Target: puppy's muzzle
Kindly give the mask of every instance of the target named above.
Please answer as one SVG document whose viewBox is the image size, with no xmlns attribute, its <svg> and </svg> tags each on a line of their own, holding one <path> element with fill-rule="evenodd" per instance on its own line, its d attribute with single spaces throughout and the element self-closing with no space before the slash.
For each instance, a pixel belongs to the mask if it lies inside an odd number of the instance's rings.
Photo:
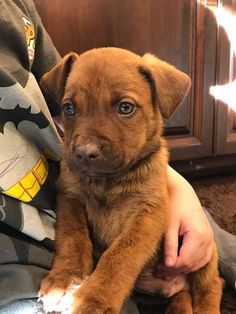
<svg viewBox="0 0 236 314">
<path fill-rule="evenodd" d="M 74 147 L 74 152 L 73 152 L 76 163 L 83 169 L 100 170 L 96 168 L 99 168 L 101 165 L 102 160 L 103 162 L 104 157 L 101 151 L 101 146 L 96 143 L 91 142 L 84 144 L 80 145 L 76 145 L 76 147 Z"/>
<path fill-rule="evenodd" d="M 81 145 L 75 148 L 75 156 L 80 160 L 83 162 L 88 163 L 92 163 L 96 162 L 96 159 L 99 159 L 101 156 L 101 152 L 100 148 L 97 144 L 93 143 L 89 143 L 85 145 Z"/>
<path fill-rule="evenodd" d="M 119 171 L 122 163 L 122 156 L 119 150 L 114 148 L 108 141 L 100 140 L 92 138 L 89 140 L 80 139 L 79 141 L 77 137 L 77 139 L 71 143 L 70 148 L 68 152 L 67 159 L 69 167 L 73 171 L 78 171 L 82 174 L 86 176 L 105 176 L 114 174 Z"/>
</svg>

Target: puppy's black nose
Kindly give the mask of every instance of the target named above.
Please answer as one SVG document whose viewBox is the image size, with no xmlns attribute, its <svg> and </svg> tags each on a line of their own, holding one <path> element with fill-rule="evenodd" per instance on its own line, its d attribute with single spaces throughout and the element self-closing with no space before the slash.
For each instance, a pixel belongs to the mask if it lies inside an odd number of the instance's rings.
<svg viewBox="0 0 236 314">
<path fill-rule="evenodd" d="M 91 161 L 98 158 L 99 157 L 101 152 L 99 146 L 93 143 L 89 143 L 85 145 L 83 145 L 76 147 L 75 153 L 77 157 L 78 158 L 82 160 L 86 160 Z"/>
</svg>

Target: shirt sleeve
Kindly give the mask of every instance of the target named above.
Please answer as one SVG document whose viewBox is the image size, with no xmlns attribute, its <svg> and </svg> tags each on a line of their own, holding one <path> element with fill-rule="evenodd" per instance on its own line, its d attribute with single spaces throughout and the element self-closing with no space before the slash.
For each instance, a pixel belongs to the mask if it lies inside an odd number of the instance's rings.
<svg viewBox="0 0 236 314">
<path fill-rule="evenodd" d="M 36 24 L 37 22 L 35 49 L 35 54 L 34 61 L 32 67 L 32 72 L 35 76 L 38 81 L 39 81 L 43 74 L 47 72 L 59 62 L 61 58 L 57 50 L 53 44 L 51 39 L 49 35 L 43 25 L 39 16 L 37 12 L 36 13 Z"/>
<path fill-rule="evenodd" d="M 41 19 L 32 0 L 24 0 L 24 1 L 32 20 L 33 20 L 36 32 L 35 45 L 35 49 L 34 60 L 31 69 L 32 75 L 33 73 L 40 86 L 40 80 L 43 75 L 51 69 L 59 62 L 61 58 L 49 35 L 46 30 L 42 23 Z M 42 92 L 48 105 L 48 107 L 52 115 L 53 116 L 58 115 L 60 111 L 59 106 L 46 92 L 42 90 Z"/>
</svg>

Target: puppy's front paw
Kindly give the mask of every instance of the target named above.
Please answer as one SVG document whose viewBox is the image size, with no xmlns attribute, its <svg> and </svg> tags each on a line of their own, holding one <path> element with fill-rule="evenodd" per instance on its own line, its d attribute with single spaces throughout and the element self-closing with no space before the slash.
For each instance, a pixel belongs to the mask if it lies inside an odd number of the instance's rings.
<svg viewBox="0 0 236 314">
<path fill-rule="evenodd" d="M 80 288 L 81 284 L 81 280 L 75 277 L 69 276 L 65 273 L 59 273 L 57 274 L 52 272 L 42 281 L 41 288 L 38 294 L 39 300 L 43 303 L 43 307 L 45 312 L 64 312 L 66 311 L 71 312 L 71 308 L 74 301 L 74 293 Z"/>
<path fill-rule="evenodd" d="M 108 305 L 101 302 L 95 298 L 91 297 L 79 303 L 74 309 L 72 313 L 75 314 L 117 314 L 120 312 L 116 310 Z"/>
<path fill-rule="evenodd" d="M 83 284 L 79 290 L 74 293 L 73 314 L 120 314 L 119 308 L 119 304 L 123 301 L 119 302 L 114 294 L 110 298 L 110 292 L 103 288 L 103 286 L 99 284 L 93 284 L 89 277 Z"/>
</svg>

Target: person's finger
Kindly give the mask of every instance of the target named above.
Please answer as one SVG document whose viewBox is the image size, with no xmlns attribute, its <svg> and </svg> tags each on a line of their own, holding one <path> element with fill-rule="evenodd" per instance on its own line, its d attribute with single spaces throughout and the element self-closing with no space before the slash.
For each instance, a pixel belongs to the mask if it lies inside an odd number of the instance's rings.
<svg viewBox="0 0 236 314">
<path fill-rule="evenodd" d="M 175 264 L 174 268 L 180 272 L 184 272 L 186 273 L 191 272 L 197 270 L 202 267 L 207 263 L 210 261 L 213 250 L 212 241 L 206 242 L 203 235 L 201 238 L 201 235 L 195 236 L 196 235 L 192 233 L 190 234 L 186 234 L 183 241 L 176 264 Z"/>
<path fill-rule="evenodd" d="M 166 262 L 162 263 L 157 266 L 157 270 L 156 277 L 160 278 L 164 278 L 168 280 L 170 280 L 176 276 L 181 273 L 186 273 L 190 272 L 193 267 L 198 265 L 200 260 L 203 258 L 203 253 L 205 254 L 205 252 L 203 252 L 202 253 L 201 244 L 199 248 L 199 244 L 198 242 L 195 246 L 194 243 L 194 237 L 190 236 L 186 234 L 187 235 L 184 235 L 182 246 L 180 248 L 179 254 L 176 259 L 176 263 L 172 266 L 171 265 L 167 265 Z M 172 249 L 174 252 L 174 245 L 172 244 Z M 168 247 L 167 248 L 167 253 L 164 255 L 168 254 Z M 169 241 L 168 240 L 167 245 L 171 242 Z M 170 248 L 171 246 L 171 245 L 169 245 Z"/>
<path fill-rule="evenodd" d="M 168 229 L 165 235 L 164 242 L 164 263 L 167 267 L 171 267 L 175 265 L 177 259 L 178 253 L 178 234 L 179 230 L 177 225 L 176 227 L 176 223 L 170 223 L 168 227 Z"/>
<path fill-rule="evenodd" d="M 157 270 L 157 277 L 162 278 L 168 281 L 170 280 L 181 273 L 187 273 L 195 271 L 203 267 L 210 261 L 212 254 L 212 245 L 208 245 L 207 249 L 204 245 L 200 246 L 198 250 L 200 253 L 194 258 L 194 257 L 188 261 L 184 257 L 180 255 L 177 259 L 177 260 L 176 264 L 172 267 L 167 267 L 163 264 L 158 265 Z"/>
<path fill-rule="evenodd" d="M 176 263 L 173 268 L 177 271 L 186 273 L 191 271 L 191 270 L 202 255 L 202 243 L 198 241 L 199 239 L 196 240 L 195 236 L 191 233 L 192 234 L 188 233 L 184 235 L 183 242 L 179 252 Z"/>
</svg>

